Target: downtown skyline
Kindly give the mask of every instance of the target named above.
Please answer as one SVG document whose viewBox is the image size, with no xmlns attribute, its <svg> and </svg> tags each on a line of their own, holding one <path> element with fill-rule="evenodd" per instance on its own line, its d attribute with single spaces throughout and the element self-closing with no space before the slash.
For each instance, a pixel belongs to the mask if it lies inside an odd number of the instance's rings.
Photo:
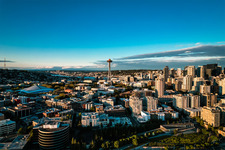
<svg viewBox="0 0 225 150">
<path fill-rule="evenodd" d="M 29 69 L 64 69 L 68 68 L 75 69 L 92 69 L 107 70 L 107 65 L 106 60 L 110 58 L 113 59 L 112 70 L 135 69 L 162 69 L 166 64 L 172 68 L 180 68 L 186 65 L 200 65 L 210 63 L 216 63 L 223 66 L 225 59 L 225 28 L 225 15 L 224 6 L 225 2 L 223 0 L 211 1 L 193 1 L 183 2 L 175 0 L 171 1 L 144 1 L 141 3 L 136 0 L 128 1 L 97 0 L 93 1 L 88 0 L 82 1 L 77 0 L 73 1 L 68 0 L 63 2 L 60 0 L 53 1 L 49 0 L 45 1 L 37 0 L 30 1 L 0 0 L 0 61 L 4 60 L 4 57 L 11 62 L 6 63 L 8 68 Z M 172 50 L 181 51 L 185 54 L 170 55 Z M 145 57 L 133 58 L 138 55 L 146 55 L 147 53 L 148 58 Z M 213 53 L 219 48 L 222 53 Z M 189 53 L 197 49 L 201 49 L 196 53 Z M 159 55 L 155 56 L 155 53 L 162 53 Z"/>
</svg>

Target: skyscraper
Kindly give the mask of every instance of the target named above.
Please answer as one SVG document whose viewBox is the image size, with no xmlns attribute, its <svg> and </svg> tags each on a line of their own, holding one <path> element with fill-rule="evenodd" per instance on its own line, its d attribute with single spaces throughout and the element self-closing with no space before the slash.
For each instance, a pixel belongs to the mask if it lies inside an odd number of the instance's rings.
<svg viewBox="0 0 225 150">
<path fill-rule="evenodd" d="M 146 96 L 147 100 L 147 109 L 148 111 L 155 110 L 157 109 L 158 99 L 154 97 L 150 96 Z"/>
<path fill-rule="evenodd" d="M 182 71 L 181 68 L 177 68 L 177 76 L 181 76 Z"/>
<path fill-rule="evenodd" d="M 134 115 L 138 115 L 141 114 L 142 108 L 143 110 L 142 103 L 143 103 L 142 99 L 141 99 L 138 97 L 134 96 L 130 96 L 129 102 L 130 108 L 132 112 Z"/>
<path fill-rule="evenodd" d="M 198 95 L 192 95 L 188 96 L 190 97 L 190 107 L 192 108 L 196 108 L 200 107 L 200 96 Z"/>
<path fill-rule="evenodd" d="M 181 109 L 185 108 L 189 108 L 189 97 L 188 96 L 178 95 L 174 95 L 173 98 L 174 96 L 173 106 L 179 108 L 183 108 Z"/>
<path fill-rule="evenodd" d="M 187 69 L 187 75 L 194 76 L 195 76 L 195 66 L 188 66 Z"/>
<path fill-rule="evenodd" d="M 168 77 L 169 77 L 169 68 L 170 67 L 166 66 L 165 67 L 163 70 L 164 81 L 166 82 Z"/>
<path fill-rule="evenodd" d="M 160 78 L 156 80 L 155 83 L 155 88 L 157 97 L 160 97 L 164 95 L 165 83 L 163 78 Z"/>
<path fill-rule="evenodd" d="M 205 68 L 206 70 L 205 66 L 201 66 L 200 71 L 200 76 L 201 78 L 205 78 L 205 73 L 206 72 Z"/>
<path fill-rule="evenodd" d="M 186 75 L 183 79 L 183 84 L 182 89 L 185 90 L 190 91 L 192 88 L 192 76 L 188 75 Z"/>
<path fill-rule="evenodd" d="M 214 106 L 217 102 L 217 94 L 209 93 L 211 94 L 206 93 L 208 94 L 202 94 L 201 99 L 201 105 L 204 106 L 210 107 Z"/>
<path fill-rule="evenodd" d="M 174 68 L 171 68 L 170 70 L 170 74 L 173 78 L 175 74 L 175 72 Z"/>
</svg>

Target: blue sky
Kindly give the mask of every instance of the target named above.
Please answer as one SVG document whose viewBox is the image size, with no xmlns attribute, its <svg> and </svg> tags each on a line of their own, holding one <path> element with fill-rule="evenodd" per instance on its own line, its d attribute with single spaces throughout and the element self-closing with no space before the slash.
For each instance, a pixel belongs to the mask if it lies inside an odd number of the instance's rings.
<svg viewBox="0 0 225 150">
<path fill-rule="evenodd" d="M 203 45 L 221 45 L 225 44 L 225 0 L 166 0 L 68 0 L 0 0 L 0 61 L 5 58 L 15 62 L 6 64 L 8 67 L 31 68 L 51 68 L 55 67 L 72 68 L 106 68 L 104 61 L 110 58 L 115 60 L 114 69 L 122 69 L 127 66 L 122 67 L 116 63 L 117 59 L 135 55 L 161 52 L 171 50 L 175 50 Z M 139 69 L 149 67 L 142 63 L 131 69 Z M 176 67 L 174 62 L 171 67 Z M 211 56 L 204 56 L 208 59 Z"/>
</svg>

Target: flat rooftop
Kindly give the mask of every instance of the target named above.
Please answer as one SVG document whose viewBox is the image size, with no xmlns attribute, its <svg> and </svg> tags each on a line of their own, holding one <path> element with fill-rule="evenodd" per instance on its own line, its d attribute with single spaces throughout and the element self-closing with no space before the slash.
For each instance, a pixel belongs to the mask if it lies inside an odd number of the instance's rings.
<svg viewBox="0 0 225 150">
<path fill-rule="evenodd" d="M 23 149 L 25 145 L 26 145 L 28 141 L 27 140 L 29 136 L 30 135 L 19 135 L 21 136 L 17 136 L 12 142 L 8 149 L 12 150 Z"/>
</svg>

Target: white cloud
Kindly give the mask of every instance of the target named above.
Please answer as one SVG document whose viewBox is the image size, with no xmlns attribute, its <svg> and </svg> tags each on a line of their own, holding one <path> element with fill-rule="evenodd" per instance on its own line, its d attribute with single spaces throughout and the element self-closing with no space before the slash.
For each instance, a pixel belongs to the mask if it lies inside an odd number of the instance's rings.
<svg viewBox="0 0 225 150">
<path fill-rule="evenodd" d="M 196 45 L 201 45 L 201 43 L 199 42 L 197 43 L 194 44 Z"/>
<path fill-rule="evenodd" d="M 220 44 L 222 43 L 225 43 L 225 41 L 220 41 L 222 42 L 216 42 Z"/>
</svg>

